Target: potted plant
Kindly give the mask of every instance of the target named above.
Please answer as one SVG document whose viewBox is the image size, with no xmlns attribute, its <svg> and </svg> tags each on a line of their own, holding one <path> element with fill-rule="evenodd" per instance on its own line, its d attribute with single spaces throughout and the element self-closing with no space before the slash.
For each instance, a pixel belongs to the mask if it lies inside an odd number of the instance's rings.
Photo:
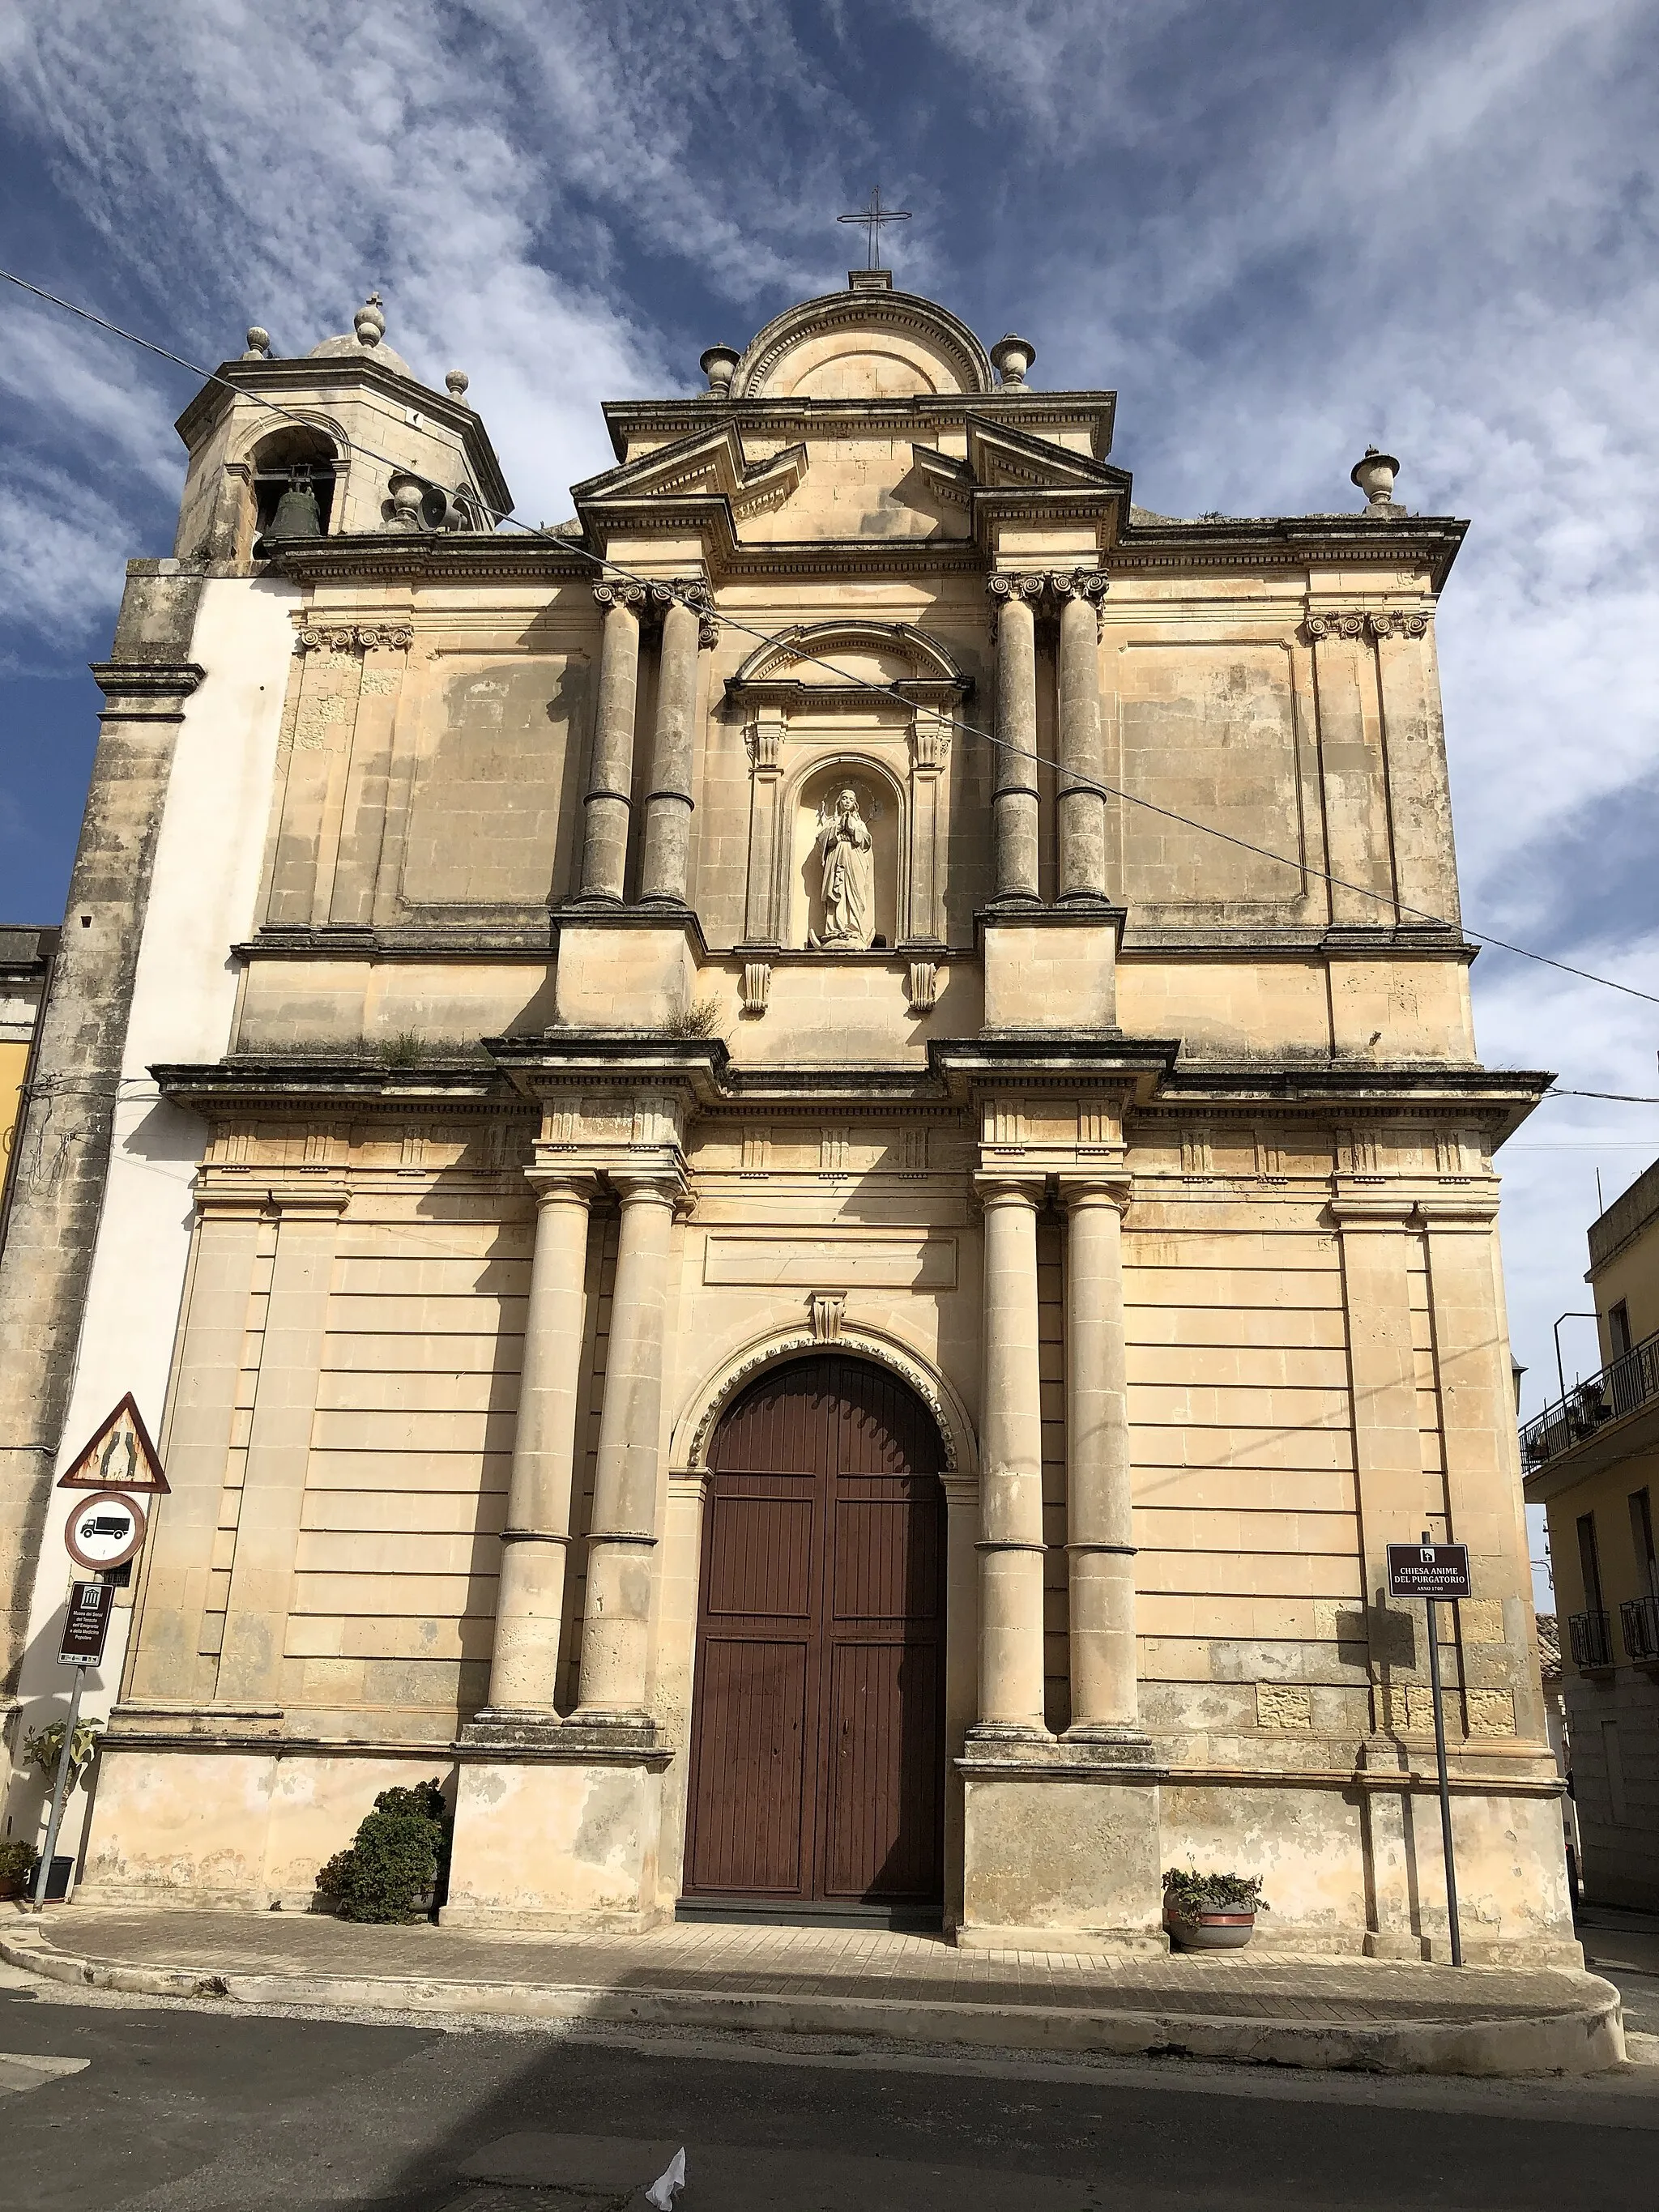
<svg viewBox="0 0 1659 2212">
<path fill-rule="evenodd" d="M 40 1730 L 27 1733 L 24 1745 L 24 1759 L 39 1768 L 49 1789 L 54 1784 L 64 1747 L 66 1722 L 61 1719 Z M 70 1750 L 69 1787 L 73 1790 L 80 1782 L 97 1747 L 102 1723 L 95 1720 L 78 1721 Z"/>
<path fill-rule="evenodd" d="M 0 1900 L 14 1900 L 29 1897 L 38 1863 L 38 1852 L 33 1843 L 20 1838 L 0 1842 Z"/>
<path fill-rule="evenodd" d="M 1164 1924 L 1176 1947 L 1187 1951 L 1234 1949 L 1246 1946 L 1253 1935 L 1256 1913 L 1270 1910 L 1261 1895 L 1262 1878 L 1243 1876 L 1233 1872 L 1201 1874 L 1190 1869 L 1170 1869 L 1164 1876 Z"/>
</svg>

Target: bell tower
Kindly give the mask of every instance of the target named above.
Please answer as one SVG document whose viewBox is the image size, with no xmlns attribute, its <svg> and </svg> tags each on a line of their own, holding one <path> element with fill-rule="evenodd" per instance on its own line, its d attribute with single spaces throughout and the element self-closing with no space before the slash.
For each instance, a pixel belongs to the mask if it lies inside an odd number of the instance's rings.
<svg viewBox="0 0 1659 2212">
<path fill-rule="evenodd" d="M 421 382 L 404 359 L 385 343 L 386 316 L 377 295 L 356 313 L 352 332 L 330 337 L 302 356 L 287 359 L 274 353 L 268 331 L 252 326 L 243 356 L 223 364 L 181 416 L 176 426 L 190 456 L 173 554 L 248 572 L 281 544 L 325 536 L 428 530 L 488 531 L 513 502 L 488 435 L 465 397 L 469 380 L 459 369 L 448 372 L 442 392 Z"/>
</svg>

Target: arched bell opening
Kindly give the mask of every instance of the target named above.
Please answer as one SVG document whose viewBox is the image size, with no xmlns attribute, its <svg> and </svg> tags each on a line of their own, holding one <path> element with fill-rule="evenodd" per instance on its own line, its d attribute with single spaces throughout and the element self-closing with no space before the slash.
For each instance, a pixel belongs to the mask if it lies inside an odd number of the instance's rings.
<svg viewBox="0 0 1659 2212">
<path fill-rule="evenodd" d="M 682 1917 L 937 1927 L 943 1910 L 945 1777 L 945 1443 L 928 1407 L 898 1376 L 872 1360 L 822 1352 L 780 1362 L 748 1385 L 723 1413 L 710 1443 L 700 1582 Z"/>
<path fill-rule="evenodd" d="M 333 441 L 322 431 L 301 425 L 273 431 L 252 449 L 250 487 L 253 503 L 252 542 L 255 557 L 266 557 L 283 542 L 322 537 L 328 533 L 336 489 L 338 457 Z"/>
</svg>

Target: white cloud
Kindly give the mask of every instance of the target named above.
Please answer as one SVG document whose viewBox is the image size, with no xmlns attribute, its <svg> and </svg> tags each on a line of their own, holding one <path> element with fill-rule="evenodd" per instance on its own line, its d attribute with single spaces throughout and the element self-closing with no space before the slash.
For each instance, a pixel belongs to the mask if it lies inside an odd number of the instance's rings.
<svg viewBox="0 0 1659 2212">
<path fill-rule="evenodd" d="M 129 524 L 119 509 L 94 489 L 52 466 L 23 459 L 0 467 L 0 600 L 13 618 L 46 641 L 77 646 L 90 623 L 112 605 L 119 595 Z"/>
</svg>

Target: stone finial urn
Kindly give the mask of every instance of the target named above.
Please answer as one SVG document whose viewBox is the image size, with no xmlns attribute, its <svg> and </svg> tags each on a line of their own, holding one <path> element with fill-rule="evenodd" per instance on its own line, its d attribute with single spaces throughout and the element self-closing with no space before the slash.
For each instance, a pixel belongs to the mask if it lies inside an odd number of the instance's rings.
<svg viewBox="0 0 1659 2212">
<path fill-rule="evenodd" d="M 728 398 L 735 370 L 741 357 L 736 349 L 727 345 L 715 344 L 705 349 L 700 357 L 699 366 L 707 377 L 709 395 L 719 399 Z"/>
<path fill-rule="evenodd" d="M 1364 492 L 1370 507 L 1386 508 L 1393 504 L 1394 486 L 1401 465 L 1395 457 L 1381 452 L 1374 446 L 1368 446 L 1364 455 L 1351 471 L 1351 481 Z"/>
<path fill-rule="evenodd" d="M 1005 388 L 1018 389 L 1024 386 L 1036 356 L 1035 345 L 1012 333 L 1008 333 L 991 349 L 989 357 Z"/>
</svg>

